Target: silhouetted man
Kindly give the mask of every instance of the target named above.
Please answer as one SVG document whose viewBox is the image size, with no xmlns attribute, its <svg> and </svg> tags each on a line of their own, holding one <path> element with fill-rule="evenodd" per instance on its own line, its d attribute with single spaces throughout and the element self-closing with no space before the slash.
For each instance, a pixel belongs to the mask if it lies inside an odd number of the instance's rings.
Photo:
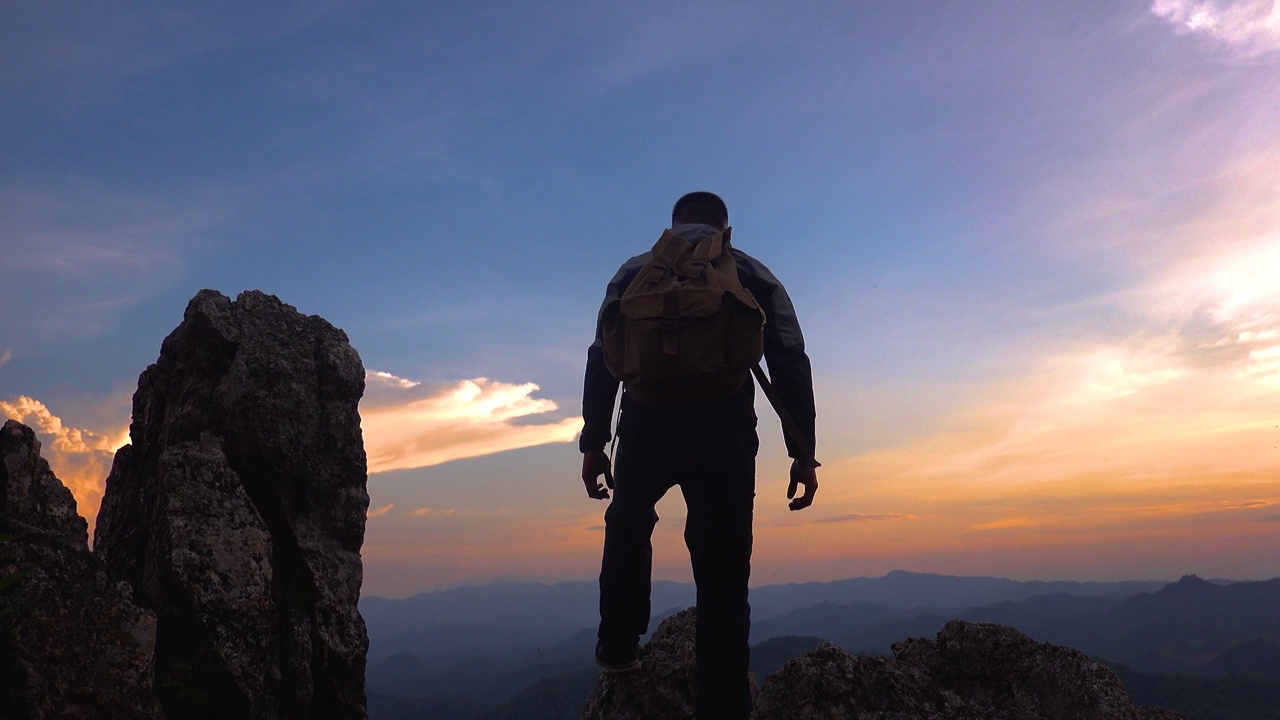
<svg viewBox="0 0 1280 720">
<path fill-rule="evenodd" d="M 615 473 L 611 473 L 606 450 L 619 381 L 606 366 L 601 324 L 598 319 L 595 341 L 588 351 L 583 397 L 582 478 L 590 498 L 612 499 L 605 515 L 605 539 L 600 582 L 600 621 L 595 661 L 609 672 L 637 670 L 638 641 L 649 627 L 653 528 L 658 519 L 654 507 L 669 488 L 679 485 L 687 507 L 685 535 L 697 588 L 697 717 L 702 718 L 747 718 L 751 704 L 748 679 L 750 609 L 748 602 L 757 438 L 753 382 L 748 378 L 726 398 L 691 403 L 645 404 L 623 389 Z M 792 511 L 810 506 L 818 485 L 813 457 L 815 416 L 811 369 L 794 309 L 784 287 L 763 264 L 729 244 L 728 212 L 724 202 L 713 193 L 695 192 L 681 197 L 673 207 L 671 231 L 695 246 L 720 234 L 737 267 L 737 278 L 764 312 L 763 353 L 780 402 L 794 420 L 801 438 L 786 437 L 792 463 L 788 496 L 794 497 L 799 484 L 805 492 L 791 501 Z M 651 251 L 626 261 L 608 285 L 601 320 L 611 302 L 621 297 L 654 256 Z"/>
</svg>

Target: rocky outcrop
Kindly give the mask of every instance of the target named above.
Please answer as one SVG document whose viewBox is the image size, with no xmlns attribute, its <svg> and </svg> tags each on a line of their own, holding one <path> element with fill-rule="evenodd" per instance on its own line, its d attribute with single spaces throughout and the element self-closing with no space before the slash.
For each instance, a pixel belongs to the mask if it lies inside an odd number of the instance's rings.
<svg viewBox="0 0 1280 720">
<path fill-rule="evenodd" d="M 367 506 L 366 467 L 357 406 L 364 389 L 364 370 L 345 334 L 319 317 L 302 315 L 273 296 L 247 291 L 233 301 L 214 291 L 203 291 L 190 301 L 182 323 L 163 341 L 159 359 L 142 374 L 133 400 L 132 443 L 116 453 L 95 531 L 95 549 L 112 575 L 132 585 L 135 602 L 157 614 L 156 690 L 170 718 L 365 718 L 364 667 L 368 636 L 356 608 L 362 577 L 361 555 Z"/>
<path fill-rule="evenodd" d="M 648 718 L 694 718 L 695 610 L 690 608 L 663 620 L 640 651 L 641 670 L 633 673 L 619 674 L 602 674 L 599 684 L 588 700 L 581 716 L 585 719 L 641 720 Z"/>
<path fill-rule="evenodd" d="M 1182 716 L 1162 709 L 1136 708 L 1114 673 L 1073 649 L 1035 642 L 1012 628 L 994 624 L 951 621 L 932 640 L 915 638 L 895 644 L 893 657 L 859 657 L 829 643 L 803 657 L 792 660 L 764 681 L 755 701 L 754 720 L 842 720 L 855 717 L 888 720 L 1169 720 Z M 603 675 L 581 714 L 583 720 L 658 718 L 692 718 L 693 618 L 691 609 L 662 622 L 641 654 L 642 670 L 631 674 Z"/>
<path fill-rule="evenodd" d="M 152 688 L 156 629 L 155 615 L 132 604 L 128 583 L 109 580 L 98 560 L 88 550 L 86 521 L 76 514 L 75 500 L 40 455 L 40 444 L 31 429 L 10 419 L 0 430 L 0 533 L 8 538 L 0 542 L 0 587 L 0 626 L 0 715 L 6 718 L 61 719 L 118 718 L 122 720 L 160 719 L 164 716 Z"/>
</svg>

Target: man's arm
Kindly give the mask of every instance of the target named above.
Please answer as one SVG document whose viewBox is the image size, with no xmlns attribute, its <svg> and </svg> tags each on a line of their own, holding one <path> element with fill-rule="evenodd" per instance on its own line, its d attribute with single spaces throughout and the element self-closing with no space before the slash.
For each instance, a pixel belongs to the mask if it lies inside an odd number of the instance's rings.
<svg viewBox="0 0 1280 720">
<path fill-rule="evenodd" d="M 603 450 L 612 437 L 612 417 L 620 382 L 609 371 L 604 362 L 601 321 L 605 307 L 621 296 L 629 279 L 640 266 L 641 256 L 630 260 L 621 267 L 609 283 L 597 319 L 594 340 L 588 350 L 584 381 L 582 416 L 585 422 L 579 440 L 579 449 L 583 453 L 582 478 L 589 497 L 606 500 L 609 496 L 607 490 L 613 487 L 608 457 Z M 603 473 L 607 487 L 601 486 L 598 479 Z"/>
<path fill-rule="evenodd" d="M 816 415 L 811 364 L 805 349 L 804 337 L 793 305 L 783 285 L 763 264 L 748 255 L 735 250 L 735 258 L 745 271 L 744 282 L 766 314 L 766 324 L 764 330 L 764 356 L 772 383 L 785 408 L 799 428 L 803 440 L 810 450 L 816 451 Z M 786 440 L 789 457 L 802 459 L 806 454 L 804 448 L 797 447 L 794 439 L 788 436 Z"/>
<path fill-rule="evenodd" d="M 801 510 L 811 505 L 818 486 L 815 466 L 810 464 L 816 450 L 816 414 L 811 364 L 805 349 L 803 334 L 793 305 L 782 283 L 760 262 L 739 251 L 735 251 L 735 258 L 745 271 L 744 282 L 766 314 L 764 333 L 764 353 L 773 387 L 783 407 L 793 420 L 801 435 L 799 443 L 788 432 L 784 436 L 789 456 L 793 458 L 788 487 L 789 506 L 791 510 Z M 803 495 L 796 497 L 799 485 L 804 485 Z"/>
<path fill-rule="evenodd" d="M 612 416 L 620 382 L 608 371 L 604 361 L 603 351 L 597 334 L 597 341 L 588 349 L 584 385 L 582 414 L 584 421 L 584 426 L 579 439 L 579 450 L 584 453 L 592 450 L 599 450 L 609 443 L 612 436 Z"/>
</svg>

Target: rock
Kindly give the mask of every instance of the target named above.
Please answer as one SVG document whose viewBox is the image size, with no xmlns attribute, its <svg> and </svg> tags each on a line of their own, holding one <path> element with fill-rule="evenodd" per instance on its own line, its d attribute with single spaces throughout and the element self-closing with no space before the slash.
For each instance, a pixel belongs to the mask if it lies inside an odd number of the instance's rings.
<svg viewBox="0 0 1280 720">
<path fill-rule="evenodd" d="M 1141 716 L 1114 673 L 1076 650 L 1034 641 L 1006 625 L 950 621 L 933 640 L 915 638 L 893 645 L 893 658 L 856 657 L 831 644 L 789 663 L 765 680 L 754 717 L 760 719 L 873 717 L 888 720 L 926 718 L 933 720 L 1005 719 L 1048 720 L 1138 720 Z"/>
<path fill-rule="evenodd" d="M 926 676 L 911 666 L 899 666 L 887 658 L 854 656 L 836 645 L 825 643 L 816 650 L 800 658 L 792 660 L 766 679 L 757 697 L 754 718 L 804 718 L 810 720 L 842 720 L 846 718 L 874 717 L 883 720 L 904 720 L 918 718 L 950 717 L 938 715 L 934 700 L 936 693 Z"/>
<path fill-rule="evenodd" d="M 884 720 L 1173 720 L 1182 716 L 1167 710 L 1135 707 L 1114 673 L 1076 650 L 1033 641 L 1013 628 L 987 623 L 949 622 L 933 640 L 914 638 L 894 645 L 894 657 L 855 656 L 835 645 L 823 642 L 814 652 L 792 660 L 766 679 L 756 696 L 753 720 L 845 720 L 852 717 Z M 690 609 L 664 620 L 640 654 L 642 670 L 628 674 L 603 674 L 581 713 L 582 720 L 669 720 L 693 718 L 694 610 Z"/>
<path fill-rule="evenodd" d="M 133 585 L 136 601 L 158 615 L 156 687 L 168 715 L 185 718 L 365 718 L 364 674 L 368 634 L 356 608 L 362 577 L 360 554 L 367 510 L 366 465 L 357 406 L 364 389 L 364 368 L 344 333 L 317 316 L 304 316 L 275 297 L 251 290 L 233 300 L 207 289 L 190 300 L 182 323 L 164 340 L 158 361 L 142 373 L 133 401 L 132 444 L 118 451 L 107 484 L 95 534 L 95 549 L 112 575 Z"/>
<path fill-rule="evenodd" d="M 0 432 L 0 477 L 0 516 L 7 525 L 6 530 L 30 536 L 37 535 L 49 541 L 75 548 L 88 549 L 87 522 L 78 515 L 76 503 L 69 489 L 56 478 L 47 461 L 40 456 L 41 445 L 30 428 L 13 420 L 7 420 Z"/>
<path fill-rule="evenodd" d="M 88 551 L 86 522 L 77 515 L 70 491 L 58 481 L 40 454 L 40 444 L 30 428 L 10 420 L 0 430 L 0 533 L 12 538 L 0 543 L 0 587 L 0 621 L 0 707 L 5 718 L 48 719 L 111 718 L 149 720 L 165 717 L 152 688 L 155 657 L 156 616 L 132 604 L 129 585 L 109 580 L 100 562 Z"/>
<path fill-rule="evenodd" d="M 696 609 L 690 608 L 662 620 L 639 652 L 640 670 L 628 673 L 602 673 L 596 688 L 588 699 L 581 714 L 582 720 L 615 720 L 694 719 L 694 700 L 696 657 Z M 754 693 L 756 680 L 749 676 L 749 682 Z"/>
<path fill-rule="evenodd" d="M 690 608 L 664 619 L 639 652 L 640 670 L 627 673 L 602 673 L 600 680 L 581 713 L 582 720 L 642 720 L 664 718 L 694 718 L 695 610 Z"/>
</svg>

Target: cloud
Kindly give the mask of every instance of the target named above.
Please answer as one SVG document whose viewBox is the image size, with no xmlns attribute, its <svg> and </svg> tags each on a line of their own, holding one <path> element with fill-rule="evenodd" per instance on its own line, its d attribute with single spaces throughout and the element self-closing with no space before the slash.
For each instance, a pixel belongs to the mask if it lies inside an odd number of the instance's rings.
<svg viewBox="0 0 1280 720">
<path fill-rule="evenodd" d="M 205 231 L 229 217 L 238 191 L 205 187 L 189 193 L 175 192 L 162 198 L 130 195 L 84 182 L 34 178 L 23 184 L 0 183 L 0 224 L 6 227 L 5 249 L 0 255 L 0 283 L 14 291 L 14 307 L 0 323 L 0 332 L 14 336 L 17 350 L 33 338 L 94 337 L 113 327 L 121 311 L 139 303 L 177 282 L 193 256 L 202 251 Z"/>
<path fill-rule="evenodd" d="M 1038 524 L 1035 519 L 1018 517 L 995 520 L 973 526 L 973 530 L 996 530 L 1019 529 L 1033 526 Z"/>
<path fill-rule="evenodd" d="M 2 367 L 6 364 L 11 360 L 12 356 L 10 351 L 6 350 L 0 356 L 0 367 Z"/>
<path fill-rule="evenodd" d="M 817 523 L 835 523 L 864 522 L 906 520 L 914 519 L 914 516 L 906 514 L 876 514 L 872 515 L 864 514 L 846 514 L 837 516 L 822 518 L 811 521 Z"/>
<path fill-rule="evenodd" d="M 422 507 L 410 511 L 409 515 L 413 517 L 438 516 L 451 516 L 455 515 L 457 511 L 451 508 L 447 509 L 443 509 L 427 507 Z"/>
<path fill-rule="evenodd" d="M 1273 146 L 1252 161 L 1222 168 L 1211 199 L 1156 227 L 1132 227 L 1134 246 L 1118 245 L 1107 255 L 1116 267 L 1132 257 L 1140 268 L 1088 300 L 1097 322 L 1038 348 L 1021 373 L 976 387 L 973 399 L 909 441 L 842 461 L 832 457 L 818 501 L 833 514 L 851 511 L 867 515 L 907 512 L 925 519 L 903 534 L 898 523 L 783 527 L 761 534 L 793 554 L 856 544 L 865 554 L 1020 558 L 1030 567 L 1078 568 L 1081 573 L 1125 562 L 1172 566 L 1193 556 L 1250 577 L 1266 573 L 1265 550 L 1275 545 L 1273 508 L 1280 499 L 1280 434 L 1274 409 L 1280 406 L 1280 208 L 1274 200 L 1280 190 L 1280 155 Z M 1121 561 L 1120 545 L 1133 555 Z"/>
<path fill-rule="evenodd" d="M 388 504 L 375 509 L 373 507 L 367 511 L 367 518 L 379 517 L 387 514 L 394 506 L 394 504 Z"/>
<path fill-rule="evenodd" d="M 92 531 L 115 451 L 127 443 L 129 438 L 127 424 L 113 433 L 101 433 L 90 430 L 68 427 L 41 402 L 25 395 L 0 402 L 0 411 L 10 418 L 33 427 L 42 443 L 41 453 L 57 476 L 71 491 L 76 501 L 79 514 L 86 518 Z"/>
<path fill-rule="evenodd" d="M 482 378 L 460 381 L 444 387 L 427 388 L 416 382 L 377 371 L 368 374 L 368 391 L 361 405 L 362 426 L 371 473 L 431 466 L 458 459 L 479 456 L 549 443 L 573 441 L 583 422 L 576 417 L 540 424 L 531 424 L 520 420 L 553 412 L 558 408 L 553 401 L 531 397 L 539 388 L 534 383 L 510 384 Z"/>
<path fill-rule="evenodd" d="M 420 386 L 420 382 L 400 378 L 389 373 L 381 371 L 371 371 L 367 373 L 367 380 L 371 383 L 379 383 L 394 388 L 408 389 Z"/>
<path fill-rule="evenodd" d="M 1280 4 L 1274 0 L 1155 0 L 1151 7 L 1151 12 L 1178 27 L 1180 32 L 1206 35 L 1248 56 L 1280 50 Z"/>
</svg>

